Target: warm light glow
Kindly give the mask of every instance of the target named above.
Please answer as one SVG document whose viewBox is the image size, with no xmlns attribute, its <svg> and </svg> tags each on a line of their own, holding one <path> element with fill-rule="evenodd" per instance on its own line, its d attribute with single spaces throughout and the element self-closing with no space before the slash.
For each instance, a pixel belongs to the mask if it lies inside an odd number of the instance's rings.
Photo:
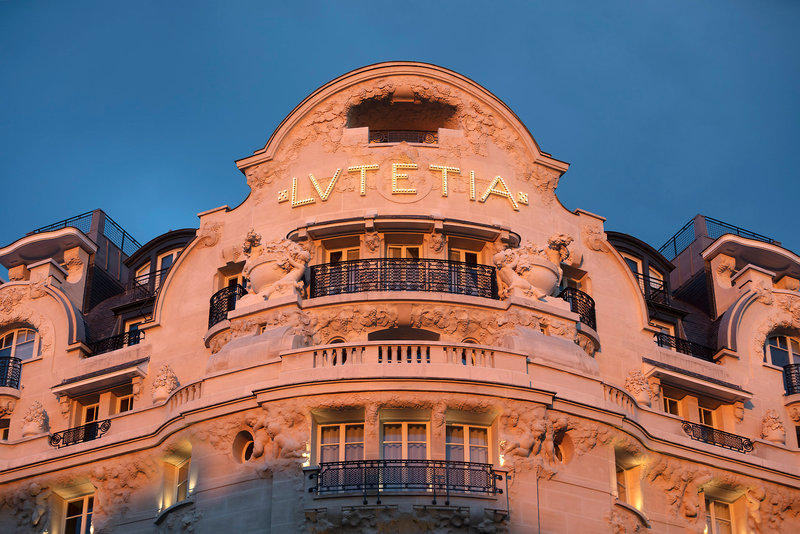
<svg viewBox="0 0 800 534">
<path fill-rule="evenodd" d="M 505 455 L 501 454 L 499 456 L 499 462 L 501 467 L 504 466 L 504 460 L 505 462 L 504 456 Z"/>
<path fill-rule="evenodd" d="M 347 169 L 348 173 L 356 172 L 360 172 L 360 195 L 365 197 L 366 193 L 366 172 L 371 171 L 378 170 L 379 165 L 375 164 L 367 164 L 363 165 L 352 166 Z"/>
<path fill-rule="evenodd" d="M 513 195 L 510 191 L 503 178 L 498 175 L 495 178 L 479 200 L 484 203 L 490 195 L 495 195 L 500 196 L 509 200 L 514 210 L 519 212 L 519 207 Z M 497 188 L 497 186 L 501 186 L 503 188 Z"/>
<path fill-rule="evenodd" d="M 341 168 L 337 168 L 327 187 L 325 191 L 323 192 L 313 174 L 309 173 L 309 177 L 313 186 L 319 195 L 322 201 L 326 201 L 330 195 L 332 191 L 335 184 L 339 177 L 341 172 Z"/>
<path fill-rule="evenodd" d="M 431 164 L 429 168 L 432 170 L 436 170 L 441 171 L 442 181 L 442 196 L 447 197 L 448 195 L 448 172 L 459 174 L 460 173 L 460 169 L 456 167 L 451 167 Z"/>
<path fill-rule="evenodd" d="M 416 189 L 412 188 L 402 188 L 398 187 L 398 179 L 409 179 L 408 174 L 397 173 L 397 169 L 416 169 L 417 165 L 413 163 L 392 163 L 392 194 L 416 194 Z"/>
</svg>

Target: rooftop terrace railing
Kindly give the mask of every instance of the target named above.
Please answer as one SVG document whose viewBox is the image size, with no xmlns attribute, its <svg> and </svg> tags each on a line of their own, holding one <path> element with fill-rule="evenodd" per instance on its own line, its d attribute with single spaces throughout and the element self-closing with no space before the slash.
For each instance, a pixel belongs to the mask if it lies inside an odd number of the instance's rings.
<svg viewBox="0 0 800 534">
<path fill-rule="evenodd" d="M 716 239 L 726 234 L 732 234 L 772 244 L 779 244 L 776 240 L 768 237 L 730 224 L 707 216 L 701 216 L 705 220 L 706 230 L 705 235 L 712 239 Z M 662 254 L 670 260 L 674 259 L 694 241 L 697 236 L 694 218 L 687 223 L 663 245 L 657 251 Z"/>
<path fill-rule="evenodd" d="M 663 333 L 655 333 L 654 341 L 661 347 L 668 348 L 693 357 L 710 362 L 714 362 L 713 356 L 715 351 L 709 347 L 683 339 Z"/>
<path fill-rule="evenodd" d="M 595 303 L 591 296 L 575 288 L 569 287 L 565 287 L 558 296 L 558 297 L 570 303 L 571 311 L 578 314 L 581 322 L 595 330 L 597 329 L 596 322 Z"/>
<path fill-rule="evenodd" d="M 105 222 L 103 234 L 124 253 L 129 256 L 142 246 L 117 223 L 105 213 Z M 76 228 L 85 234 L 89 233 L 91 229 L 93 216 L 96 210 L 94 210 L 53 223 L 34 230 L 28 233 L 28 235 L 52 231 L 68 227 L 72 227 Z"/>
<path fill-rule="evenodd" d="M 20 389 L 20 381 L 21 377 L 22 361 L 20 358 L 10 357 L 0 357 L 0 387 L 6 387 L 16 389 Z"/>
<path fill-rule="evenodd" d="M 447 260 L 425 259 L 377 258 L 375 259 L 354 260 L 312 266 L 309 293 L 311 298 L 342 294 L 376 291 L 409 291 L 436 292 L 475 296 L 494 299 L 498 299 L 497 280 L 494 267 L 490 266 Z"/>
<path fill-rule="evenodd" d="M 369 135 L 369 142 L 372 144 L 397 143 L 402 142 L 414 143 L 433 144 L 438 143 L 438 131 L 422 131 L 400 130 L 370 130 Z"/>
<path fill-rule="evenodd" d="M 497 480 L 503 476 L 496 472 L 491 464 L 457 461 L 423 460 L 413 460 L 405 459 L 389 460 L 363 460 L 321 463 L 316 475 L 316 487 L 309 490 L 321 495 L 334 493 L 355 492 L 362 494 L 366 500 L 367 495 L 386 492 L 414 490 L 431 493 L 434 505 L 438 496 L 445 496 L 445 504 L 449 504 L 449 495 L 453 493 L 492 496 L 503 491 L 497 487 Z"/>
<path fill-rule="evenodd" d="M 730 433 L 715 429 L 712 427 L 687 421 L 683 421 L 682 428 L 692 439 L 744 453 L 749 452 L 753 450 L 753 444 L 750 439 Z"/>
</svg>

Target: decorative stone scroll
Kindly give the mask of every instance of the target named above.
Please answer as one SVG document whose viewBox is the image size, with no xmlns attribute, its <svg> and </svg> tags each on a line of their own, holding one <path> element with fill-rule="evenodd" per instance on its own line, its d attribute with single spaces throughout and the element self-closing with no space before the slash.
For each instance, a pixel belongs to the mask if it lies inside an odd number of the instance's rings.
<svg viewBox="0 0 800 534">
<path fill-rule="evenodd" d="M 294 294 L 299 295 L 303 285 L 302 279 L 306 265 L 310 259 L 310 253 L 297 243 L 286 239 L 272 241 L 266 244 L 262 244 L 260 235 L 251 230 L 248 234 L 242 248 L 247 259 L 243 271 L 244 276 L 250 280 L 250 287 L 254 293 L 265 300 L 270 300 L 286 295 Z"/>
</svg>

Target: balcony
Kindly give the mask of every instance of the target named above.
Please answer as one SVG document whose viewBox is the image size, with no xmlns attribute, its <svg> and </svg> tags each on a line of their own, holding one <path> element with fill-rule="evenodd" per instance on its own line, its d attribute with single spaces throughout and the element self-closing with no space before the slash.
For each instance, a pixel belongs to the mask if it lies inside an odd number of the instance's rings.
<svg viewBox="0 0 800 534">
<path fill-rule="evenodd" d="M 785 390 L 787 396 L 796 394 L 800 394 L 800 364 L 790 364 L 783 367 L 783 374 Z"/>
<path fill-rule="evenodd" d="M 656 333 L 654 339 L 658 346 L 674 350 L 677 352 L 691 356 L 709 362 L 714 362 L 713 356 L 715 351 L 712 348 L 683 339 L 678 338 L 664 333 Z"/>
<path fill-rule="evenodd" d="M 557 297 L 569 302 L 571 311 L 578 314 L 581 322 L 596 331 L 597 329 L 596 325 L 595 302 L 589 295 L 575 288 L 567 287 Z"/>
<path fill-rule="evenodd" d="M 378 258 L 317 265 L 311 266 L 311 278 L 309 292 L 311 298 L 342 294 L 376 291 L 414 291 L 447 293 L 499 299 L 495 267 L 454 261 L 433 259 L 412 259 Z"/>
<path fill-rule="evenodd" d="M 434 144 L 438 143 L 438 132 L 434 131 L 389 130 L 370 130 L 369 135 L 369 144 L 382 144 L 406 142 L 411 143 Z"/>
<path fill-rule="evenodd" d="M 687 421 L 683 421 L 682 426 L 685 433 L 695 440 L 744 453 L 753 451 L 753 444 L 750 439 L 740 436 L 715 429 L 712 427 Z"/>
<path fill-rule="evenodd" d="M 669 305 L 669 295 L 664 280 L 639 273 L 633 272 L 632 274 L 638 279 L 638 283 L 646 301 L 667 305 Z"/>
<path fill-rule="evenodd" d="M 133 300 L 141 300 L 155 296 L 165 279 L 170 268 L 167 268 L 150 272 L 134 277 L 129 280 L 125 290 L 126 296 L 131 295 Z"/>
<path fill-rule="evenodd" d="M 52 434 L 49 438 L 49 443 L 52 447 L 59 448 L 85 442 L 91 441 L 100 437 L 110 429 L 111 423 L 110 419 L 109 420 L 96 421 L 77 427 L 72 428 Z"/>
<path fill-rule="evenodd" d="M 493 469 L 491 464 L 454 461 L 424 460 L 361 460 L 339 462 L 321 463 L 316 474 L 311 474 L 310 479 L 316 479 L 316 485 L 308 490 L 320 496 L 343 493 L 354 493 L 363 495 L 365 504 L 368 495 L 377 495 L 379 505 L 381 493 L 416 491 L 430 493 L 435 505 L 438 497 L 443 496 L 448 506 L 451 494 L 464 494 L 480 496 L 493 496 L 503 491 L 497 487 L 497 480 L 502 480 L 502 475 Z"/>
<path fill-rule="evenodd" d="M 0 387 L 10 388 L 20 390 L 20 383 L 22 364 L 22 359 L 11 357 L 0 357 Z"/>
<path fill-rule="evenodd" d="M 114 351 L 129 346 L 137 345 L 145 336 L 145 332 L 138 330 L 134 330 L 95 341 L 89 344 L 92 356 Z"/>
<path fill-rule="evenodd" d="M 209 318 L 208 325 L 209 329 L 215 325 L 227 319 L 228 312 L 234 310 L 238 299 L 247 293 L 243 286 L 237 284 L 233 286 L 226 287 L 215 293 L 210 299 Z"/>
</svg>

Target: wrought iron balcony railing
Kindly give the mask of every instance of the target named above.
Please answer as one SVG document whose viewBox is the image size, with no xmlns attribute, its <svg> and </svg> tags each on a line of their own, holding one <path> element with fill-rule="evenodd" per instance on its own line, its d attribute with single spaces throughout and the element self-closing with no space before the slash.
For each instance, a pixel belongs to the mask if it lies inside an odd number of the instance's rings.
<svg viewBox="0 0 800 534">
<path fill-rule="evenodd" d="M 131 278 L 126 287 L 126 295 L 133 295 L 135 300 L 152 297 L 156 295 L 169 272 L 170 268 L 165 268 L 160 270 L 150 272 Z"/>
<path fill-rule="evenodd" d="M 800 394 L 800 364 L 788 364 L 783 367 L 784 386 L 785 386 L 786 395 Z"/>
<path fill-rule="evenodd" d="M 652 302 L 669 305 L 669 295 L 664 280 L 635 272 L 633 274 L 638 280 L 640 288 L 646 300 Z"/>
<path fill-rule="evenodd" d="M 749 452 L 753 450 L 753 444 L 750 439 L 730 433 L 715 429 L 712 427 L 687 421 L 683 421 L 682 425 L 683 429 L 692 439 L 710 444 L 744 453 Z"/>
<path fill-rule="evenodd" d="M 22 360 L 20 358 L 10 357 L 0 357 L 0 387 L 6 387 L 16 389 L 20 389 L 20 383 L 22 364 L 21 366 Z"/>
<path fill-rule="evenodd" d="M 226 287 L 215 293 L 210 299 L 209 318 L 208 327 L 210 328 L 227 318 L 227 313 L 235 309 L 236 303 L 238 299 L 247 293 L 243 286 L 237 284 L 233 286 Z"/>
<path fill-rule="evenodd" d="M 715 351 L 712 348 L 683 339 L 678 338 L 664 333 L 656 333 L 654 339 L 660 347 L 669 348 L 676 351 L 705 361 L 714 362 L 713 356 Z"/>
<path fill-rule="evenodd" d="M 309 488 L 319 495 L 332 493 L 355 492 L 362 494 L 366 501 L 366 496 L 388 492 L 419 491 L 432 493 L 434 505 L 438 496 L 443 495 L 449 502 L 449 494 L 454 493 L 491 496 L 503 491 L 497 487 L 497 482 L 502 476 L 494 470 L 491 464 L 454 461 L 424 460 L 360 460 L 339 462 L 321 463 L 316 476 L 316 488 Z"/>
<path fill-rule="evenodd" d="M 107 419 L 108 420 L 96 421 L 77 427 L 72 428 L 52 434 L 49 438 L 49 444 L 55 448 L 59 448 L 85 442 L 94 440 L 100 437 L 110 429 L 111 421 Z"/>
<path fill-rule="evenodd" d="M 129 346 L 137 345 L 145 336 L 145 332 L 138 330 L 131 331 L 95 341 L 89 344 L 89 347 L 93 356 L 117 350 Z"/>
<path fill-rule="evenodd" d="M 377 258 L 316 265 L 311 267 L 310 298 L 341 294 L 374 291 L 415 291 L 448 293 L 498 299 L 497 280 L 494 267 L 455 261 L 432 259 L 413 259 Z"/>
<path fill-rule="evenodd" d="M 434 144 L 438 143 L 438 131 L 419 131 L 397 130 L 370 130 L 369 135 L 369 143 L 374 144 L 397 143 L 402 142 L 415 143 Z"/>
<path fill-rule="evenodd" d="M 570 307 L 571 311 L 578 314 L 581 322 L 595 330 L 597 329 L 596 322 L 595 303 L 591 296 L 577 289 L 570 287 L 565 287 L 558 296 L 558 297 L 570 303 Z"/>
</svg>

